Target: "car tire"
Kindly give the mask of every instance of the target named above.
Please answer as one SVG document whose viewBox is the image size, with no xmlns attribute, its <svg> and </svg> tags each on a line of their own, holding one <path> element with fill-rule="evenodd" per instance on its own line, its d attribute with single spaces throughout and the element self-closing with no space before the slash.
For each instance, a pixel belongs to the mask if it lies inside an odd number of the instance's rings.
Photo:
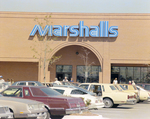
<svg viewBox="0 0 150 119">
<path fill-rule="evenodd" d="M 51 113 L 47 112 L 47 115 L 45 119 L 50 119 L 50 114 Z"/>
<path fill-rule="evenodd" d="M 104 98 L 103 100 L 105 109 L 106 108 L 110 108 L 114 106 L 112 105 L 114 105 L 112 100 L 108 98 Z"/>
</svg>

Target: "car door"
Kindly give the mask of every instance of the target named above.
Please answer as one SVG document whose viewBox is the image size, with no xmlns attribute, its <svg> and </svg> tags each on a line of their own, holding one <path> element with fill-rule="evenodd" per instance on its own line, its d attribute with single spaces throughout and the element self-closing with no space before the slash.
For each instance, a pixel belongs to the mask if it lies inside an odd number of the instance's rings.
<svg viewBox="0 0 150 119">
<path fill-rule="evenodd" d="M 23 87 L 23 97 L 26 99 L 31 99 L 32 97 L 31 90 L 30 92 L 28 87 Z"/>
</svg>

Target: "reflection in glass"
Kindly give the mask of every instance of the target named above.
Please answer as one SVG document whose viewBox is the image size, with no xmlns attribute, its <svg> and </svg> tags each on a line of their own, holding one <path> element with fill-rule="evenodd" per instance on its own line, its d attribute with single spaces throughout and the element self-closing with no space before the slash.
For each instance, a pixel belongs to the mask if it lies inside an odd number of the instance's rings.
<svg viewBox="0 0 150 119">
<path fill-rule="evenodd" d="M 134 81 L 138 83 L 140 83 L 140 67 L 134 67 Z"/>
<path fill-rule="evenodd" d="M 126 77 L 128 82 L 133 80 L 133 67 L 126 67 L 127 73 L 127 77 Z"/>
<path fill-rule="evenodd" d="M 70 65 L 57 65 L 56 68 L 56 72 L 72 72 L 72 66 Z"/>
<path fill-rule="evenodd" d="M 77 66 L 77 81 L 81 83 L 85 82 L 85 76 L 87 75 L 87 82 L 99 82 L 99 73 L 101 68 L 99 67 L 101 66 L 88 66 L 88 70 L 84 69 L 87 67 L 83 66 Z M 87 73 L 86 72 L 87 70 Z"/>
<path fill-rule="evenodd" d="M 126 67 L 120 67 L 120 74 L 119 79 L 121 83 L 127 83 L 126 77 L 127 75 L 127 71 Z"/>
<path fill-rule="evenodd" d="M 129 83 L 129 80 L 134 80 L 136 84 L 137 83 L 150 83 L 150 67 L 116 67 L 112 66 L 111 71 L 112 75 L 113 74 L 117 73 L 119 76 L 118 76 L 120 83 Z"/>
<path fill-rule="evenodd" d="M 146 82 L 147 71 L 147 67 L 141 67 L 141 80 L 144 82 Z"/>
</svg>

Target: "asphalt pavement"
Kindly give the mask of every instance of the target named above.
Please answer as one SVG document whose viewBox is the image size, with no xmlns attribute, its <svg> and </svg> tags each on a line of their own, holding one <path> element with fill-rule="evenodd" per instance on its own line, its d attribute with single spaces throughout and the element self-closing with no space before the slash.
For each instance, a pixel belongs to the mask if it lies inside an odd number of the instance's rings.
<svg viewBox="0 0 150 119">
<path fill-rule="evenodd" d="M 145 101 L 145 102 L 136 103 L 135 105 L 120 105 L 116 108 L 102 108 L 98 110 L 90 110 L 92 113 L 101 115 L 105 118 L 114 119 L 150 119 L 150 103 Z"/>
</svg>

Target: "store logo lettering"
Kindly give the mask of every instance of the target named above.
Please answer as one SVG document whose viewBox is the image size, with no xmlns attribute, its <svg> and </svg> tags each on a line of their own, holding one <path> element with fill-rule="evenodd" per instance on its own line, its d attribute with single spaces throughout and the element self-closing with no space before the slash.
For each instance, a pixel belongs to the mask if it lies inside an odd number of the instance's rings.
<svg viewBox="0 0 150 119">
<path fill-rule="evenodd" d="M 46 36 L 44 35 L 48 34 L 48 36 L 63 36 L 67 37 L 68 30 L 69 32 L 69 36 L 72 37 L 78 37 L 76 36 L 83 37 L 90 37 L 88 36 L 95 37 L 117 37 L 118 35 L 118 26 L 113 26 L 109 27 L 109 22 L 107 21 L 100 21 L 100 22 L 99 26 L 90 26 L 90 29 L 89 27 L 84 25 L 84 21 L 80 21 L 79 25 L 72 25 L 74 26 L 64 25 L 63 27 L 60 25 L 53 25 L 55 26 L 50 25 L 46 25 L 43 31 L 42 27 L 39 25 L 35 25 L 31 33 L 30 32 L 30 36 L 33 36 L 37 33 L 35 32 L 39 32 L 40 36 Z"/>
</svg>

